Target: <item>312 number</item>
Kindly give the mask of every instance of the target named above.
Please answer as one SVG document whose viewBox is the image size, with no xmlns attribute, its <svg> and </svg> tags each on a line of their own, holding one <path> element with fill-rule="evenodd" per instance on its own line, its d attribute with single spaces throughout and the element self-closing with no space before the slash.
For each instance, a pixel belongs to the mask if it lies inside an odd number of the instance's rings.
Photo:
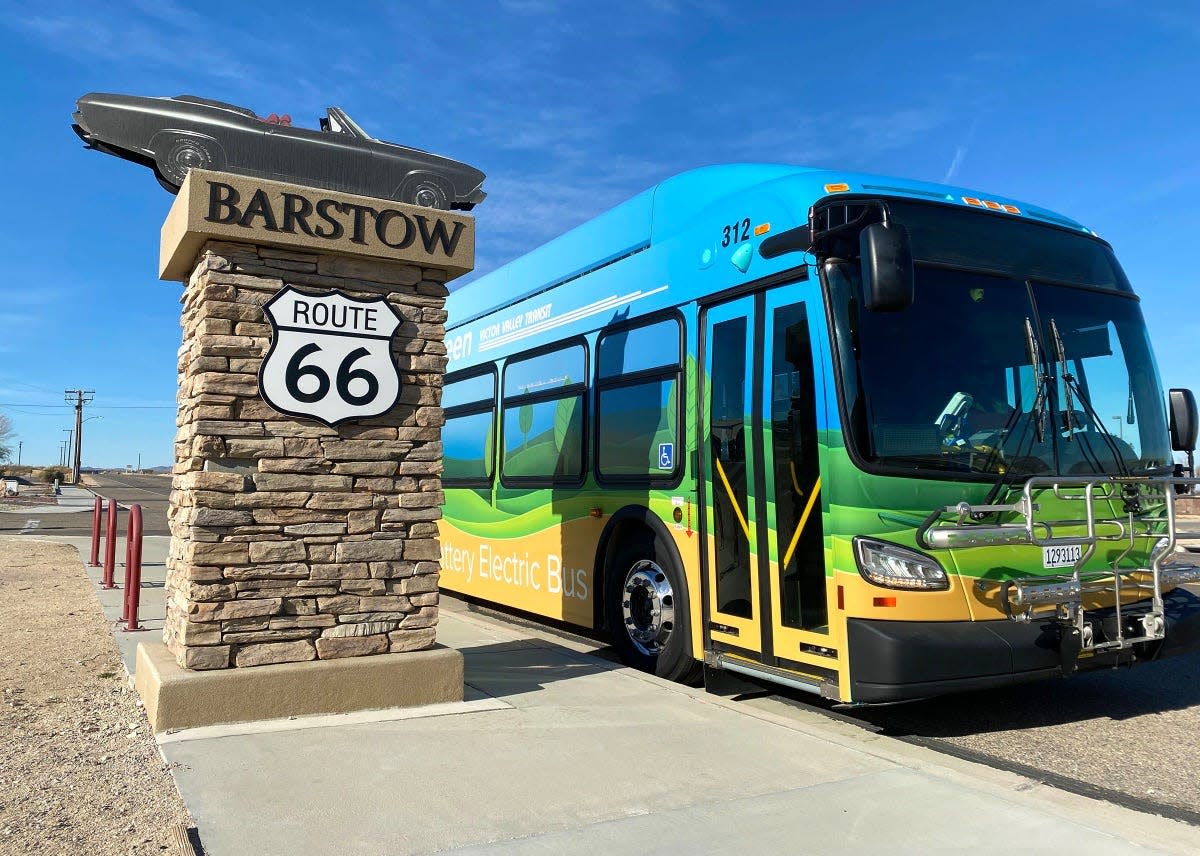
<svg viewBox="0 0 1200 856">
<path fill-rule="evenodd" d="M 736 243 L 748 240 L 751 222 L 748 217 L 738 222 L 731 223 L 723 227 L 722 247 L 727 247 L 732 243 Z"/>
</svg>

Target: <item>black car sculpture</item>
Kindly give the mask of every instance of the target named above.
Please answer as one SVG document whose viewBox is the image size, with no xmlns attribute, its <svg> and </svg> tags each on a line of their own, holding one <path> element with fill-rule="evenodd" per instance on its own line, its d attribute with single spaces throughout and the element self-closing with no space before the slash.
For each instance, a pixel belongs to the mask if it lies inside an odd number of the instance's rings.
<svg viewBox="0 0 1200 856">
<path fill-rule="evenodd" d="M 372 139 L 341 108 L 329 107 L 317 131 L 292 125 L 288 115 L 260 118 L 252 110 L 225 103 L 186 95 L 170 98 L 91 93 L 78 99 L 73 128 L 90 148 L 153 168 L 161 185 L 176 193 L 191 168 L 209 169 L 268 179 L 280 180 L 440 209 L 470 210 L 487 196 L 481 188 L 485 173 L 463 163 L 425 151 Z"/>
</svg>

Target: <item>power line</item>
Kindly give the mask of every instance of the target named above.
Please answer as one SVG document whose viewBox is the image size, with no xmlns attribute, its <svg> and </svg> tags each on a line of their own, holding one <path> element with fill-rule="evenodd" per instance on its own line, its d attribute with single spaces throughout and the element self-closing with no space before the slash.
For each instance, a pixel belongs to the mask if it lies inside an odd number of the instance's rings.
<svg viewBox="0 0 1200 856">
<path fill-rule="evenodd" d="M 54 391 L 48 388 L 35 385 L 7 376 L 3 376 L 6 378 L 2 381 L 7 384 L 13 384 L 32 390 L 49 394 L 54 394 Z"/>
<path fill-rule="evenodd" d="M 101 410 L 110 409 L 177 409 L 177 404 L 163 405 L 133 405 L 129 406 L 113 405 L 104 405 L 94 406 L 93 409 Z M 26 403 L 0 403 L 0 407 L 11 408 L 23 407 L 26 408 L 31 407 L 45 409 L 70 409 L 74 406 L 70 404 L 58 404 L 50 405 Z"/>
</svg>

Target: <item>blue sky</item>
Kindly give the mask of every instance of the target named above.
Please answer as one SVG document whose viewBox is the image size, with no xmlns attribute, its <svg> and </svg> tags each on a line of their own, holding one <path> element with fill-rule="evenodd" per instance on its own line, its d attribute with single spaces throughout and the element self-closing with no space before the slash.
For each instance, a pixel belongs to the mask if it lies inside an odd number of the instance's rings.
<svg viewBox="0 0 1200 856">
<path fill-rule="evenodd" d="M 1140 294 L 1166 386 L 1200 386 L 1191 351 L 1199 337 L 1189 239 L 1200 182 L 1200 3 L 968 3 L 964 2 L 844 3 L 590 2 L 515 0 L 508 2 L 183 3 L 172 0 L 123 3 L 0 3 L 0 64 L 7 117 L 0 143 L 4 201 L 0 208 L 0 409 L 12 419 L 26 462 L 56 463 L 72 411 L 60 407 L 66 387 L 96 389 L 85 432 L 85 465 L 169 464 L 172 457 L 180 285 L 156 280 L 159 228 L 172 200 L 141 167 L 84 150 L 69 128 L 74 100 L 90 90 L 152 95 L 195 94 L 248 106 L 261 115 L 286 112 L 311 128 L 325 106 L 340 105 L 374 136 L 446 154 L 484 169 L 489 199 L 477 209 L 477 273 L 486 272 L 676 172 L 704 164 L 751 160 L 787 162 L 955 183 L 1032 202 L 1076 217 L 1112 243 Z"/>
</svg>

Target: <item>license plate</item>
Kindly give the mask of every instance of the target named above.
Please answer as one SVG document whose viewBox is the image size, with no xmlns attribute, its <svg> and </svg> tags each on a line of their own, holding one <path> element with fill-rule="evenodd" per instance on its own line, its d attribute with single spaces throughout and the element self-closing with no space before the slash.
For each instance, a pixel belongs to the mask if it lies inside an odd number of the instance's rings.
<svg viewBox="0 0 1200 856">
<path fill-rule="evenodd" d="M 1052 546 L 1043 547 L 1043 564 L 1044 568 L 1072 567 L 1082 557 L 1082 545 L 1074 544 L 1070 545 Z"/>
</svg>

